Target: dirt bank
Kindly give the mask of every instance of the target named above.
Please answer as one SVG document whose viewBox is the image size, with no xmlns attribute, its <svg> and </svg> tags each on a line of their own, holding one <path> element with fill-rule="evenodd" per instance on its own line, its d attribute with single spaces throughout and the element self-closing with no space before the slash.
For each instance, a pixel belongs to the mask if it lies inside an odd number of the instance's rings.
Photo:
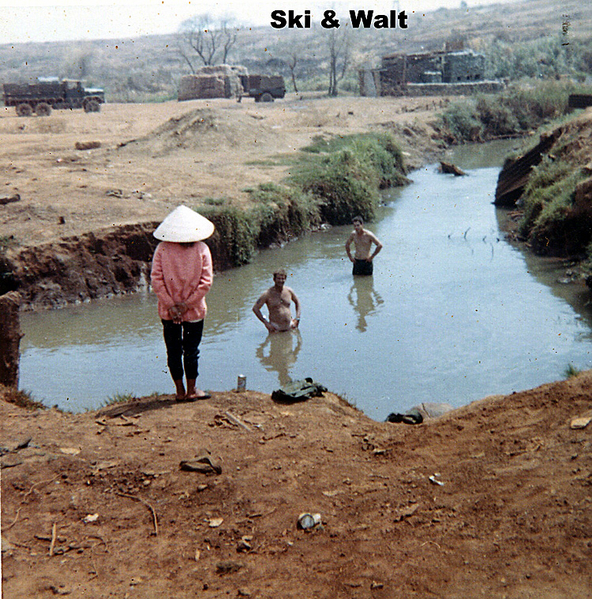
<svg viewBox="0 0 592 599">
<path fill-rule="evenodd" d="M 35 244 L 123 224 L 160 220 L 181 201 L 197 205 L 209 198 L 225 198 L 239 205 L 250 201 L 246 189 L 262 182 L 279 181 L 287 170 L 278 158 L 294 153 L 317 136 L 356 133 L 371 130 L 393 129 L 405 149 L 410 164 L 421 164 L 429 153 L 434 155 L 440 148 L 428 123 L 442 102 L 438 99 L 364 98 L 316 98 L 290 96 L 285 100 L 267 104 L 226 100 L 175 102 L 159 104 L 107 104 L 99 114 L 55 110 L 50 117 L 18 118 L 8 108 L 0 113 L 0 140 L 6 196 L 20 195 L 21 201 L 0 206 L 0 237 L 13 237 L 16 245 Z M 77 151 L 76 144 L 98 141 L 100 147 Z"/>
<path fill-rule="evenodd" d="M 90 232 L 77 236 L 63 238 L 57 242 L 48 242 L 37 247 L 27 246 L 16 253 L 11 261 L 10 278 L 5 279 L 5 286 L 20 292 L 22 310 L 41 308 L 59 308 L 69 304 L 134 292 L 149 284 L 149 271 L 151 258 L 156 245 L 152 232 L 159 222 L 134 225 L 126 225 L 95 233 Z"/>
<path fill-rule="evenodd" d="M 69 415 L 52 410 L 29 412 L 0 401 L 0 444 L 2 451 L 2 525 L 4 597 L 164 597 L 343 598 L 452 597 L 588 599 L 592 587 L 591 428 L 572 428 L 572 419 L 592 413 L 592 371 L 563 382 L 512 395 L 481 400 L 435 421 L 417 425 L 375 423 L 331 393 L 294 405 L 278 405 L 262 393 L 214 393 L 212 400 L 178 404 L 170 396 L 154 397 L 92 413 Z M 181 462 L 195 458 L 206 448 L 221 474 L 181 470 Z M 301 512 L 321 513 L 322 527 L 310 532 L 296 528 Z"/>
<path fill-rule="evenodd" d="M 566 257 L 579 260 L 587 259 L 588 247 L 592 238 L 592 163 L 589 158 L 592 142 L 592 109 L 587 109 L 568 121 L 541 135 L 540 142 L 523 155 L 507 161 L 500 173 L 496 194 L 495 204 L 517 209 L 516 216 L 521 216 L 521 234 L 535 252 L 542 255 Z"/>
</svg>

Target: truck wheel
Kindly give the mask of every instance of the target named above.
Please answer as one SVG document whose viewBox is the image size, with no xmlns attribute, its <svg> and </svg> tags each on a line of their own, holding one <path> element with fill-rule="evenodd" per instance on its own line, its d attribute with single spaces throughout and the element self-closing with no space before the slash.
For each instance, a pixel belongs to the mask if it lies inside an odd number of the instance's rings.
<svg viewBox="0 0 592 599">
<path fill-rule="evenodd" d="M 48 116 L 50 115 L 52 110 L 51 106 L 48 103 L 42 102 L 38 104 L 37 104 L 35 108 L 35 113 L 39 116 Z"/>
<path fill-rule="evenodd" d="M 275 100 L 274 99 L 271 93 L 267 92 L 266 92 L 261 95 L 260 101 L 265 102 L 272 102 Z"/>
<path fill-rule="evenodd" d="M 21 103 L 23 104 L 18 104 L 16 107 L 16 112 L 19 117 L 30 116 L 33 114 L 33 109 L 30 104 L 26 103 Z"/>
<path fill-rule="evenodd" d="M 96 100 L 89 100 L 84 103 L 83 109 L 84 107 L 85 112 L 89 113 L 94 112 L 100 112 L 101 107 L 100 103 Z"/>
</svg>

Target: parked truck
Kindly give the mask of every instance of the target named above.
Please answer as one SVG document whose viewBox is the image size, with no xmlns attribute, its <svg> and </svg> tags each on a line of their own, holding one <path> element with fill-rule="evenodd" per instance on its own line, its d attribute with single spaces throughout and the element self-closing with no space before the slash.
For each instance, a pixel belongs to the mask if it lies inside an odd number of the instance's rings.
<svg viewBox="0 0 592 599">
<path fill-rule="evenodd" d="M 104 100 L 104 90 L 97 88 L 85 88 L 81 81 L 71 80 L 60 80 L 56 78 L 39 78 L 35 83 L 25 84 L 4 84 L 4 106 L 14 106 L 18 116 L 29 116 L 34 113 L 40 116 L 48 116 L 53 109 L 74 109 L 81 108 L 88 112 L 99 112 Z"/>
<path fill-rule="evenodd" d="M 286 90 L 283 77 L 278 75 L 240 75 L 242 85 L 246 95 L 254 98 L 256 102 L 272 102 L 278 98 L 284 98 Z"/>
</svg>

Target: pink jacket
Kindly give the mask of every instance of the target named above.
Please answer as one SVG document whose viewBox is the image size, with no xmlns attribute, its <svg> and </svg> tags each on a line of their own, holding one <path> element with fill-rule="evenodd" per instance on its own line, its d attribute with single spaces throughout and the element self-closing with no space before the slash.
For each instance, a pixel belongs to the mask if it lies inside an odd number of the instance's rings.
<svg viewBox="0 0 592 599">
<path fill-rule="evenodd" d="M 151 273 L 151 283 L 158 299 L 158 312 L 160 317 L 165 320 L 171 320 L 168 309 L 176 304 L 185 303 L 189 309 L 182 316 L 182 321 L 195 321 L 205 318 L 207 310 L 205 297 L 211 287 L 213 279 L 213 270 L 211 254 L 208 246 L 203 242 L 196 242 L 191 245 L 163 241 L 158 244 L 154 254 Z"/>
</svg>

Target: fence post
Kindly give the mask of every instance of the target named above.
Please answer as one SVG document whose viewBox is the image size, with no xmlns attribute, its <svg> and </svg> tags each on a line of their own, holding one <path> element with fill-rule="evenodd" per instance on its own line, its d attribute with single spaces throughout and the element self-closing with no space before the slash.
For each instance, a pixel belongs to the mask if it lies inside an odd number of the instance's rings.
<svg viewBox="0 0 592 599">
<path fill-rule="evenodd" d="M 19 350 L 20 340 L 22 336 L 20 327 L 19 310 L 21 297 L 17 292 L 12 291 L 0 296 L 0 384 L 10 387 L 18 388 L 19 370 L 19 363 L 20 355 Z"/>
</svg>

